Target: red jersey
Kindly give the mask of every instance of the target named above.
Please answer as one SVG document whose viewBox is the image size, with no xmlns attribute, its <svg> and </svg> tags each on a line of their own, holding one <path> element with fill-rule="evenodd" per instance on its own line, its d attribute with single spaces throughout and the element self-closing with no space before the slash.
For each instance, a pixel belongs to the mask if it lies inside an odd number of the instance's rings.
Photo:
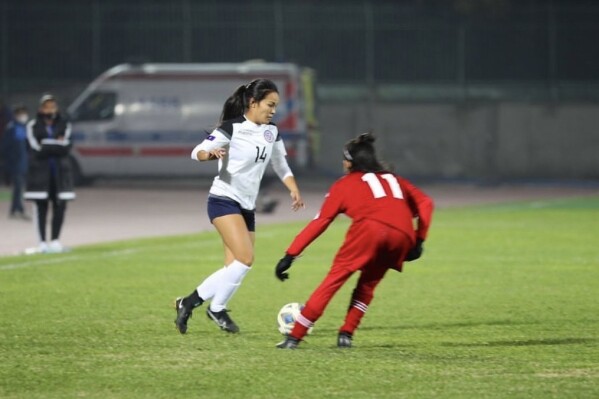
<svg viewBox="0 0 599 399">
<path fill-rule="evenodd" d="M 325 230 L 338 214 L 344 213 L 351 218 L 354 224 L 366 219 L 380 222 L 405 233 L 415 242 L 417 237 L 425 241 L 432 216 L 433 206 L 433 200 L 405 179 L 388 172 L 378 173 L 351 172 L 335 182 L 327 195 L 319 213 L 296 237 L 286 252 L 290 255 L 297 256 L 315 239 Z M 418 220 L 416 230 L 414 226 L 414 217 Z"/>
</svg>

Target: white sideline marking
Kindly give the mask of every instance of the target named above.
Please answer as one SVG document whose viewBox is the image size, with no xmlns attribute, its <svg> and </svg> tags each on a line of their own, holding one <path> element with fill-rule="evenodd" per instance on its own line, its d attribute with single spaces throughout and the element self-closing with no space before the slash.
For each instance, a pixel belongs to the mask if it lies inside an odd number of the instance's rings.
<svg viewBox="0 0 599 399">
<path fill-rule="evenodd" d="M 0 266 L 0 271 L 14 270 L 29 267 L 43 266 L 63 262 L 81 259 L 82 257 L 78 255 L 54 258 L 54 257 L 61 254 L 35 254 L 38 260 L 20 263 L 16 263 Z M 102 258 L 131 254 L 139 252 L 145 247 L 134 247 L 107 252 L 97 255 Z M 221 241 L 220 240 L 214 239 L 207 239 L 196 242 L 192 242 L 177 246 L 180 248 L 191 248 L 191 249 L 213 245 Z M 164 248 L 172 248 L 172 245 L 163 244 L 152 247 L 152 250 Z M 46 257 L 52 257 L 51 259 Z"/>
<path fill-rule="evenodd" d="M 83 257 L 76 255 L 74 256 L 62 257 L 50 259 L 48 258 L 41 259 L 34 261 L 25 262 L 21 263 L 16 263 L 0 266 L 0 271 L 12 270 L 24 268 L 29 267 L 42 266 L 49 265 L 71 261 L 78 260 Z M 137 249 L 131 249 L 117 250 L 104 253 L 99 255 L 100 258 L 105 258 L 114 256 L 125 255 L 135 253 L 141 251 L 138 247 Z M 38 254 L 41 256 L 46 256 L 53 257 L 61 254 Z"/>
<path fill-rule="evenodd" d="M 50 259 L 46 259 L 38 261 L 27 262 L 21 263 L 17 263 L 0 266 L 0 270 L 4 271 L 5 270 L 11 270 L 29 267 L 32 266 L 40 266 L 57 263 L 63 262 L 66 260 L 76 259 L 79 257 L 68 257 L 70 258 Z M 56 254 L 51 254 L 54 255 Z"/>
</svg>

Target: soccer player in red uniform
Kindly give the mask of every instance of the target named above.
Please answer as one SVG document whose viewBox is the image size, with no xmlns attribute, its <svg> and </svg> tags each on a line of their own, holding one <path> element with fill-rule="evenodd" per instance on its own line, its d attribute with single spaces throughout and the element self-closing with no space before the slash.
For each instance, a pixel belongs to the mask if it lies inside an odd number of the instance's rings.
<svg viewBox="0 0 599 399">
<path fill-rule="evenodd" d="M 344 324 L 339 330 L 337 345 L 341 347 L 351 347 L 353 335 L 373 298 L 374 290 L 389 268 L 401 271 L 403 262 L 418 259 L 422 253 L 422 245 L 426 238 L 431 221 L 433 206 L 433 200 L 404 178 L 387 171 L 377 159 L 373 143 L 375 139 L 370 133 L 365 133 L 345 144 L 343 165 L 346 175 L 334 183 L 326 197 L 319 213 L 296 237 L 276 266 L 275 274 L 282 282 L 289 277 L 288 270 L 297 256 L 328 227 L 338 214 L 344 213 L 353 220 L 343 244 L 336 255 L 329 273 L 312 294 L 299 315 L 290 334 L 277 347 L 283 349 L 295 349 L 307 332 L 320 317 L 333 296 L 355 271 L 360 271 L 361 275 L 354 290 Z M 416 229 L 413 219 L 417 218 Z"/>
</svg>

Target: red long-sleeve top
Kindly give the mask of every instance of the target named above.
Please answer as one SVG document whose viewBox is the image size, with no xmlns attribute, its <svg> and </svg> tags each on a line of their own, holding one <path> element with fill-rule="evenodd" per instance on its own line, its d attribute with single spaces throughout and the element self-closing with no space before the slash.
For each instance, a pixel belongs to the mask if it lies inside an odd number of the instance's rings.
<svg viewBox="0 0 599 399">
<path fill-rule="evenodd" d="M 387 172 L 377 173 L 351 172 L 338 180 L 332 185 L 318 214 L 296 237 L 287 250 L 287 254 L 294 256 L 300 255 L 308 245 L 324 232 L 337 215 L 343 213 L 350 217 L 353 223 L 358 223 L 365 219 L 374 220 L 405 232 L 415 244 L 417 238 L 422 240 L 426 239 L 432 216 L 433 206 L 433 200 L 419 189 L 404 178 Z M 417 220 L 415 227 L 413 219 Z"/>
</svg>

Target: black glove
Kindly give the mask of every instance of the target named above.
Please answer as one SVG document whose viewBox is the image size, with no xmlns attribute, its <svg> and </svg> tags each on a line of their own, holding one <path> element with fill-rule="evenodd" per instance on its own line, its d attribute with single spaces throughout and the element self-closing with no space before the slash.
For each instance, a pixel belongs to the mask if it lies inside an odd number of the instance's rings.
<svg viewBox="0 0 599 399">
<path fill-rule="evenodd" d="M 420 258 L 423 252 L 423 248 L 422 243 L 423 245 L 424 240 L 418 238 L 416 244 L 412 248 L 407 254 L 404 260 L 408 262 Z"/>
<path fill-rule="evenodd" d="M 295 259 L 295 257 L 288 254 L 287 254 L 282 258 L 280 259 L 275 268 L 275 274 L 278 279 L 282 281 L 284 281 L 289 278 L 289 273 L 285 272 L 292 266 L 292 264 Z"/>
</svg>

